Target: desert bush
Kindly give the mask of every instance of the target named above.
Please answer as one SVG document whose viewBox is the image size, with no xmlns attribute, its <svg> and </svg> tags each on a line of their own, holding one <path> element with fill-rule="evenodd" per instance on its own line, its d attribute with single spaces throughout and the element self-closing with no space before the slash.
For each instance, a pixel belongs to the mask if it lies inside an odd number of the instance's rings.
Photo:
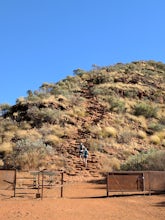
<svg viewBox="0 0 165 220">
<path fill-rule="evenodd" d="M 86 73 L 87 72 L 83 70 L 79 68 L 75 70 L 73 70 L 74 75 L 82 77 L 82 75 Z"/>
<path fill-rule="evenodd" d="M 163 130 L 155 133 L 160 139 L 161 140 L 165 139 L 165 129 L 163 129 Z"/>
<path fill-rule="evenodd" d="M 148 129 L 154 132 L 161 131 L 164 127 L 164 126 L 158 123 L 151 123 L 150 125 L 149 123 Z"/>
<path fill-rule="evenodd" d="M 2 104 L 0 104 L 0 116 L 3 115 L 4 115 L 10 111 L 10 105 L 6 103 Z"/>
<path fill-rule="evenodd" d="M 102 160 L 102 172 L 109 172 L 116 171 L 120 169 L 120 162 L 117 158 L 108 156 Z"/>
<path fill-rule="evenodd" d="M 28 135 L 28 131 L 26 130 L 18 129 L 15 133 L 15 138 L 18 139 L 25 139 Z"/>
<path fill-rule="evenodd" d="M 157 62 L 153 60 L 149 60 L 151 61 L 147 61 L 149 62 L 147 63 L 155 68 L 160 70 L 165 71 L 165 64 L 161 62 Z"/>
<path fill-rule="evenodd" d="M 107 127 L 103 127 L 102 132 L 102 136 L 105 137 L 116 137 L 117 133 L 117 130 L 113 127 L 109 126 Z"/>
<path fill-rule="evenodd" d="M 121 165 L 121 169 L 124 170 L 156 170 L 161 171 L 165 170 L 165 151 L 160 150 L 158 151 L 154 150 L 156 149 L 151 149 L 150 151 L 146 152 L 142 152 L 134 156 L 131 156 L 126 162 Z"/>
<path fill-rule="evenodd" d="M 31 125 L 27 122 L 26 121 L 22 121 L 19 123 L 19 127 L 22 129 L 26 130 L 31 129 Z"/>
<path fill-rule="evenodd" d="M 146 118 L 155 117 L 157 116 L 157 111 L 158 111 L 157 107 L 155 107 L 150 104 L 143 103 L 139 103 L 135 105 L 134 110 L 134 114 L 138 116 L 141 115 L 145 116 Z"/>
<path fill-rule="evenodd" d="M 14 132 L 8 131 L 4 133 L 3 138 L 3 142 L 7 142 L 11 141 L 11 140 L 14 136 Z"/>
<path fill-rule="evenodd" d="M 17 141 L 14 147 L 13 146 L 13 151 L 5 156 L 4 161 L 6 167 L 11 167 L 19 169 L 39 169 L 40 166 L 44 166 L 46 162 L 46 156 L 50 155 L 52 153 L 51 149 L 53 149 L 47 145 L 44 144 L 42 140 L 30 141 L 32 140 L 24 139 L 26 140 L 21 140 Z"/>
<path fill-rule="evenodd" d="M 118 143 L 122 143 L 129 144 L 134 136 L 135 136 L 135 133 L 133 131 L 129 130 L 124 130 L 118 134 L 117 137 L 117 141 Z"/>
<path fill-rule="evenodd" d="M 60 142 L 60 138 L 55 135 L 50 134 L 46 136 L 45 139 L 45 143 L 52 145 L 50 146 L 55 146 L 59 144 Z"/>
<path fill-rule="evenodd" d="M 90 130 L 90 133 L 94 134 L 96 138 L 102 137 L 102 127 L 101 129 L 100 125 L 95 125 L 91 126 L 88 126 L 87 130 L 88 129 L 89 132 Z"/>
<path fill-rule="evenodd" d="M 56 123 L 54 122 L 59 123 L 62 115 L 61 111 L 60 111 L 56 109 L 47 108 L 45 109 L 41 109 L 40 116 L 41 117 L 43 122 L 47 122 L 51 124 Z"/>
<path fill-rule="evenodd" d="M 145 131 L 139 130 L 137 133 L 137 137 L 141 139 L 146 139 L 147 136 Z"/>
<path fill-rule="evenodd" d="M 159 123 L 163 125 L 165 125 L 165 116 L 163 116 L 159 119 Z"/>
<path fill-rule="evenodd" d="M 90 151 L 93 152 L 97 151 L 102 152 L 103 150 L 103 144 L 104 144 L 102 140 L 95 138 L 90 138 L 86 141 L 88 142 L 86 143 Z"/>
<path fill-rule="evenodd" d="M 0 152 L 1 152 L 4 153 L 2 152 L 7 153 L 12 151 L 12 143 L 10 142 L 4 142 L 0 144 Z"/>
<path fill-rule="evenodd" d="M 72 125 L 67 124 L 66 126 L 65 124 L 64 131 L 64 136 L 72 138 L 76 136 L 78 132 L 77 129 L 78 128 Z"/>
<path fill-rule="evenodd" d="M 165 147 L 165 139 L 163 140 L 162 141 L 162 146 Z"/>
<path fill-rule="evenodd" d="M 64 135 L 64 128 L 59 125 L 43 125 L 42 128 L 39 129 L 40 132 L 43 136 L 44 137 L 50 134 L 54 135 L 60 138 L 61 137 Z"/>
<path fill-rule="evenodd" d="M 85 98 L 81 97 L 81 96 L 77 94 L 75 95 L 70 95 L 68 98 L 69 101 L 72 106 L 82 106 L 83 102 L 84 104 Z"/>
<path fill-rule="evenodd" d="M 73 114 L 74 116 L 83 117 L 85 116 L 86 112 L 85 107 L 84 109 L 81 105 L 81 107 L 77 106 L 73 106 Z"/>
<path fill-rule="evenodd" d="M 156 144 L 160 144 L 160 139 L 157 135 L 153 135 L 151 136 L 150 137 L 150 143 L 152 143 L 156 145 Z"/>
<path fill-rule="evenodd" d="M 18 129 L 15 133 L 14 138 L 18 140 L 22 139 L 26 139 L 27 138 L 32 141 L 38 139 L 42 138 L 42 136 L 38 130 L 34 128 L 34 129 L 25 130 L 23 129 Z"/>
<path fill-rule="evenodd" d="M 110 97 L 109 100 L 106 100 L 109 102 L 110 106 L 110 111 L 112 111 L 118 113 L 124 113 L 125 111 L 125 102 L 119 99 L 112 97 Z"/>
<path fill-rule="evenodd" d="M 145 130 L 146 130 L 148 125 L 147 124 L 147 119 L 143 116 L 137 116 L 130 114 L 126 113 L 126 118 L 127 116 L 128 120 L 132 125 L 132 122 L 137 124 L 139 128 L 140 127 L 143 128 Z"/>
</svg>

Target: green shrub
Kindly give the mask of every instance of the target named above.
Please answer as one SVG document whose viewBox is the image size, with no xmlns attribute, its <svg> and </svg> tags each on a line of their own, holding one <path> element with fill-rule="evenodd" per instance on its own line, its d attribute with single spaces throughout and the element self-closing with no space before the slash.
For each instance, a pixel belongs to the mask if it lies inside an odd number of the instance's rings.
<svg viewBox="0 0 165 220">
<path fill-rule="evenodd" d="M 148 129 L 154 131 L 152 132 L 161 131 L 164 127 L 164 126 L 160 124 L 151 123 L 148 127 Z"/>
<path fill-rule="evenodd" d="M 163 125 L 165 125 L 165 116 L 163 116 L 159 119 L 159 123 Z"/>
<path fill-rule="evenodd" d="M 119 99 L 111 97 L 111 98 L 108 99 L 108 101 L 110 105 L 110 111 L 116 112 L 117 113 L 121 113 L 125 112 L 125 102 L 124 102 Z"/>
<path fill-rule="evenodd" d="M 146 152 L 142 152 L 134 156 L 129 157 L 127 161 L 121 165 L 121 170 L 153 170 L 164 171 L 165 169 L 165 151 L 160 150 L 158 151 L 154 150 L 156 149 L 151 149 L 150 151 Z"/>
<path fill-rule="evenodd" d="M 134 109 L 134 113 L 137 117 L 138 116 L 142 115 L 146 117 L 146 118 L 155 117 L 157 116 L 157 111 L 158 111 L 157 107 L 153 107 L 152 105 L 144 103 L 139 103 L 135 105 Z"/>
</svg>

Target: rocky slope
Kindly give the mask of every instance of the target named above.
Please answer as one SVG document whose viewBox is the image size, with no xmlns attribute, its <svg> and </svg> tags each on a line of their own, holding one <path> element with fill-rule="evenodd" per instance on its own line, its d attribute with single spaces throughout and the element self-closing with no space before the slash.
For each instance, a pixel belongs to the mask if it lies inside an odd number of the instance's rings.
<svg viewBox="0 0 165 220">
<path fill-rule="evenodd" d="M 69 76 L 65 79 L 55 84 L 44 83 L 39 90 L 33 91 L 28 91 L 28 96 L 24 98 L 19 98 L 15 105 L 6 107 L 5 105 L 1 105 L 0 145 L 1 163 L 1 167 L 16 167 L 20 169 L 36 169 L 40 168 L 55 169 L 64 169 L 68 175 L 75 176 L 99 176 L 100 172 L 120 169 L 120 165 L 131 156 L 148 151 L 152 148 L 157 149 L 164 149 L 165 143 L 165 64 L 153 61 L 140 61 L 127 64 L 117 64 L 113 66 L 102 67 L 98 67 L 88 72 L 79 69 L 74 71 L 75 76 Z M 83 162 L 79 160 L 78 147 L 80 142 L 84 143 L 89 150 L 88 167 L 85 168 Z"/>
</svg>

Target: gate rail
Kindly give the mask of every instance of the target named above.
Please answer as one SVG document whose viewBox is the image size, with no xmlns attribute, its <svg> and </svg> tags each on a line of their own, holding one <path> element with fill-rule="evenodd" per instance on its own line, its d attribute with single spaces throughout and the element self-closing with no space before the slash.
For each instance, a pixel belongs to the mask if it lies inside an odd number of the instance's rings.
<svg viewBox="0 0 165 220">
<path fill-rule="evenodd" d="M 10 170 L 0 169 L 0 190 L 12 190 L 13 192 L 13 196 L 15 197 L 18 195 L 23 195 L 27 194 L 28 195 L 35 194 L 36 198 L 40 198 L 43 199 L 45 190 L 48 189 L 57 187 L 60 188 L 60 197 L 63 197 L 63 190 L 64 176 L 64 172 L 60 171 L 50 171 L 46 170 L 38 171 L 18 171 L 15 169 Z"/>
</svg>

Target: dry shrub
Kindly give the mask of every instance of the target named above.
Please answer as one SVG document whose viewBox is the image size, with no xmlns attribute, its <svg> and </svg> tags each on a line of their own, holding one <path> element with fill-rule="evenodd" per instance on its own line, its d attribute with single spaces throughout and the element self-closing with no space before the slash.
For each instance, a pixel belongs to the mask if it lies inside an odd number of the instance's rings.
<svg viewBox="0 0 165 220">
<path fill-rule="evenodd" d="M 25 140 L 20 140 L 16 142 L 15 146 L 13 147 L 13 151 L 12 151 L 5 155 L 4 159 L 5 165 L 8 169 L 8 167 L 12 168 L 11 167 L 19 169 L 35 169 L 41 167 L 46 166 L 48 159 L 53 152 L 52 148 L 44 143 L 43 140 L 40 140 L 32 141 L 29 139 L 23 139 Z"/>
<path fill-rule="evenodd" d="M 160 139 L 161 140 L 165 139 L 165 129 L 159 132 L 156 132 L 156 134 Z"/>
<path fill-rule="evenodd" d="M 162 142 L 162 146 L 165 147 L 165 138 Z"/>
<path fill-rule="evenodd" d="M 132 130 L 126 129 L 122 131 L 121 131 L 117 137 L 117 141 L 118 143 L 122 143 L 129 144 L 134 136 L 135 136 L 135 134 Z"/>
<path fill-rule="evenodd" d="M 103 148 L 103 141 L 102 140 L 90 138 L 90 139 L 87 140 L 87 145 L 89 146 L 89 150 L 92 152 L 99 151 L 101 152 Z"/>
<path fill-rule="evenodd" d="M 60 143 L 60 138 L 54 135 L 50 134 L 45 137 L 45 141 L 46 143 L 54 145 L 54 146 Z"/>
<path fill-rule="evenodd" d="M 120 162 L 117 158 L 113 157 L 108 157 L 107 155 L 107 157 L 103 159 L 102 164 L 102 172 L 107 172 L 116 171 L 120 169 Z"/>
<path fill-rule="evenodd" d="M 145 117 L 143 116 L 137 116 L 129 114 L 126 114 L 126 115 L 128 119 L 129 120 L 130 120 L 136 123 L 137 125 L 138 123 L 138 126 L 144 129 L 147 129 L 147 122 Z"/>
<path fill-rule="evenodd" d="M 54 135 L 58 137 L 62 137 L 64 134 L 64 128 L 57 124 L 58 125 L 51 125 L 53 124 L 47 125 L 48 124 L 44 125 L 43 124 L 42 128 L 39 129 L 39 130 L 43 137 L 44 137 L 50 134 Z"/>
<path fill-rule="evenodd" d="M 18 129 L 15 134 L 15 137 L 18 139 L 23 139 L 27 137 L 28 133 L 28 131 L 24 130 L 22 130 Z"/>
<path fill-rule="evenodd" d="M 30 129 L 32 130 L 28 130 L 27 138 L 31 140 L 35 140 L 34 141 L 38 139 L 41 139 L 42 137 L 42 135 L 35 129 Z"/>
<path fill-rule="evenodd" d="M 24 121 L 20 123 L 20 128 L 26 130 L 32 129 L 31 128 L 31 126 L 28 122 Z"/>
<path fill-rule="evenodd" d="M 12 150 L 12 143 L 10 142 L 5 142 L 1 144 L 0 145 L 0 152 L 11 152 Z"/>
<path fill-rule="evenodd" d="M 139 122 L 140 126 L 145 129 L 147 129 L 147 122 L 145 117 L 143 116 L 138 116 L 140 117 L 135 117 L 137 118 L 137 122 Z"/>
<path fill-rule="evenodd" d="M 55 97 L 54 95 L 50 95 L 49 97 L 45 98 L 42 99 L 42 102 L 45 103 L 51 103 L 56 102 Z"/>
<path fill-rule="evenodd" d="M 151 136 L 150 137 L 150 143 L 152 143 L 156 145 L 156 144 L 160 144 L 160 139 L 157 135 L 153 135 Z"/>
<path fill-rule="evenodd" d="M 77 132 L 77 127 L 70 125 L 66 125 L 64 128 L 64 135 L 69 137 L 72 138 L 70 137 L 75 137 L 76 136 L 78 131 Z"/>
<path fill-rule="evenodd" d="M 62 137 L 64 134 L 64 128 L 59 125 L 50 125 L 49 128 L 50 133 L 56 135 L 58 137 Z"/>
<path fill-rule="evenodd" d="M 49 168 L 51 169 L 58 170 L 56 169 L 60 170 L 58 169 L 62 170 L 65 170 L 66 172 L 66 158 L 62 156 L 56 155 L 53 157 L 54 161 L 54 162 L 49 165 Z"/>
<path fill-rule="evenodd" d="M 95 125 L 93 126 L 89 126 L 88 129 L 93 135 L 94 133 L 96 137 L 98 137 L 102 136 L 102 127 L 101 129 L 100 125 Z"/>
<path fill-rule="evenodd" d="M 86 115 L 86 111 L 84 107 L 83 109 L 82 105 L 81 107 L 75 106 L 73 106 L 73 112 L 74 118 L 76 116 L 80 117 L 84 117 Z"/>
<path fill-rule="evenodd" d="M 16 103 L 24 104 L 26 102 L 25 97 L 19 97 L 16 101 Z"/>
<path fill-rule="evenodd" d="M 137 137 L 141 139 L 146 139 L 147 137 L 147 135 L 145 131 L 139 130 L 137 134 Z"/>
<path fill-rule="evenodd" d="M 104 127 L 103 130 L 103 137 L 116 137 L 117 133 L 116 129 L 114 127 L 108 126 L 109 127 Z"/>
<path fill-rule="evenodd" d="M 35 129 L 25 130 L 17 130 L 15 135 L 17 139 L 26 139 L 27 138 L 33 141 L 33 140 L 40 139 L 42 137 L 41 134 L 36 130 L 38 129 L 33 128 Z"/>
<path fill-rule="evenodd" d="M 14 137 L 14 133 L 10 131 L 8 131 L 4 133 L 4 137 L 3 140 L 4 142 L 8 142 Z"/>
</svg>

